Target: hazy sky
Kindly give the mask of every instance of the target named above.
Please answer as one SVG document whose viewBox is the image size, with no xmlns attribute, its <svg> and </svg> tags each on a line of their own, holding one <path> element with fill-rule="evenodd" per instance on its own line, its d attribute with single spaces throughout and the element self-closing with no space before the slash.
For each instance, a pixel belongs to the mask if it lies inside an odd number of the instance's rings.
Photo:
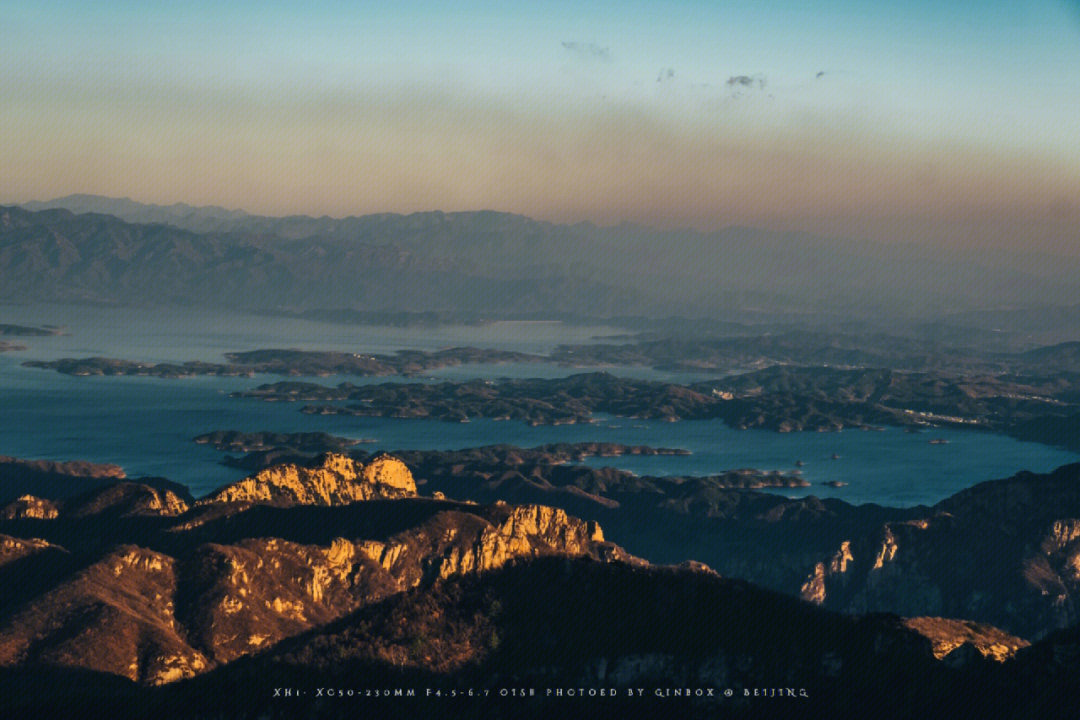
<svg viewBox="0 0 1080 720">
<path fill-rule="evenodd" d="M 168 3 L 0 2 L 0 201 L 19 202 L 80 192 L 129 197 L 143 202 L 213 204 L 263 213 L 354 214 L 381 211 L 498 209 L 554 220 L 712 228 L 737 223 L 892 237 L 935 237 L 1014 242 L 1022 228 L 1050 239 L 1080 241 L 1080 1 L 756 2 L 348 2 Z"/>
</svg>

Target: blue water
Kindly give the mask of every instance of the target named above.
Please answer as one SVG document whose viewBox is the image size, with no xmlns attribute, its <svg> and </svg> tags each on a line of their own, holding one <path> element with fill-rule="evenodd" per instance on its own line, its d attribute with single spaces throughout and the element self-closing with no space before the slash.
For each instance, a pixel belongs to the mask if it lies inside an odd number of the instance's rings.
<svg viewBox="0 0 1080 720">
<path fill-rule="evenodd" d="M 29 350 L 0 354 L 0 454 L 29 458 L 76 459 L 118 463 L 132 476 L 161 475 L 188 485 L 197 497 L 244 475 L 219 464 L 221 453 L 190 439 L 213 429 L 268 430 L 285 432 L 318 430 L 373 442 L 362 446 L 371 449 L 450 449 L 497 443 L 528 446 L 551 442 L 607 441 L 691 449 L 690 456 L 595 458 L 589 464 L 618 466 L 641 474 L 707 474 L 740 467 L 793 471 L 798 459 L 811 488 L 779 491 L 792 497 L 810 494 L 897 506 L 933 503 L 982 480 L 1008 476 L 1021 469 L 1043 472 L 1079 459 L 1075 453 L 975 431 L 937 430 L 913 435 L 891 427 L 881 432 L 791 433 L 734 430 L 717 421 L 660 422 L 600 416 L 595 424 L 545 427 L 480 419 L 465 423 L 300 414 L 298 404 L 229 398 L 227 393 L 278 379 L 273 377 L 239 378 L 198 377 L 178 380 L 136 377 L 71 377 L 50 371 L 20 367 L 25 359 L 101 355 L 151 361 L 195 359 L 218 360 L 222 351 L 277 347 L 383 352 L 406 347 L 424 349 L 467 344 L 543 353 L 561 342 L 588 342 L 613 328 L 573 328 L 555 324 L 517 323 L 439 330 L 345 327 L 291 320 L 284 323 L 240 316 L 214 317 L 94 308 L 0 308 L 0 322 L 69 325 L 70 336 L 19 339 Z M 545 364 L 464 366 L 431 373 L 437 378 L 561 376 L 581 370 Z M 659 373 L 643 368 L 609 369 L 623 374 L 674 381 L 693 380 L 699 376 Z M 319 383 L 365 382 L 357 378 L 320 378 Z M 820 484 L 827 481 L 847 482 L 847 487 L 833 488 Z M 929 444 L 931 438 L 946 438 L 948 444 Z"/>
<path fill-rule="evenodd" d="M 219 363 L 223 352 L 267 348 L 385 353 L 403 349 L 431 350 L 457 346 L 505 349 L 545 355 L 560 343 L 591 343 L 624 330 L 603 326 L 570 326 L 554 322 L 498 322 L 485 325 L 424 328 L 403 328 L 332 324 L 298 319 L 265 317 L 231 313 L 209 314 L 203 311 L 184 309 L 161 309 L 149 310 L 60 305 L 0 306 L 0 323 L 64 326 L 66 335 L 46 338 L 9 338 L 31 347 L 20 355 L 25 359 L 102 356 L 149 362 L 200 360 Z"/>
</svg>

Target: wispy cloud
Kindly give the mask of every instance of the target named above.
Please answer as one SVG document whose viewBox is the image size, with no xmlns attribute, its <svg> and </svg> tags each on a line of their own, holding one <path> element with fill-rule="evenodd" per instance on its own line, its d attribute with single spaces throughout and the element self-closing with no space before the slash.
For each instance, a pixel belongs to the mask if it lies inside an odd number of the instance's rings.
<svg viewBox="0 0 1080 720">
<path fill-rule="evenodd" d="M 573 41 L 562 41 L 561 44 L 564 49 L 578 57 L 585 60 L 602 61 L 606 62 L 611 60 L 611 55 L 610 48 L 601 46 L 593 42 Z"/>
<path fill-rule="evenodd" d="M 762 75 L 734 75 L 729 77 L 725 84 L 733 88 L 755 89 L 763 90 L 766 84 L 766 78 Z"/>
</svg>

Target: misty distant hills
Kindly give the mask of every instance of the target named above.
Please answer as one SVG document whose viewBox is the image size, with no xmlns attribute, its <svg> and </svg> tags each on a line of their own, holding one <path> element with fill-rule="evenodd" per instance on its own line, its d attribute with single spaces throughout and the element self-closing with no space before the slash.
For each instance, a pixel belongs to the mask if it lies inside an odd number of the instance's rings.
<svg viewBox="0 0 1080 720">
<path fill-rule="evenodd" d="M 65 209 L 77 214 L 92 213 L 111 215 L 130 223 L 143 224 L 166 224 L 195 232 L 227 232 L 238 229 L 240 223 L 252 216 L 242 210 L 230 210 L 215 206 L 192 206 L 181 202 L 166 206 L 140 203 L 127 198 L 112 198 L 98 195 L 76 194 L 47 201 L 32 201 L 21 205 L 24 209 L 35 211 L 51 209 Z"/>
<path fill-rule="evenodd" d="M 252 309 L 356 308 L 366 310 L 424 311 L 432 309 L 497 315 L 511 313 L 576 312 L 585 308 L 600 316 L 621 308 L 644 306 L 633 287 L 615 288 L 578 269 L 567 271 L 558 265 L 521 262 L 524 253 L 507 252 L 469 228 L 450 237 L 457 242 L 442 242 L 435 231 L 422 228 L 422 241 L 408 237 L 413 218 L 397 218 L 390 232 L 351 240 L 322 236 L 298 240 L 249 231 L 199 233 L 163 224 L 132 224 L 109 215 L 52 210 L 32 212 L 12 207 L 0 208 L 0 298 L 5 302 L 50 301 L 138 305 L 173 304 Z M 471 251 L 459 251 L 465 237 L 477 244 Z M 506 231 L 496 237 L 505 246 Z M 483 217 L 471 225 L 484 226 Z"/>
<path fill-rule="evenodd" d="M 746 312 L 936 317 L 954 312 L 1073 303 L 1080 292 L 1080 259 L 999 251 L 964 253 L 914 244 L 883 244 L 735 227 L 712 233 L 656 230 L 634 226 L 561 225 L 494 211 L 370 215 L 344 218 L 266 217 L 213 207 L 143 205 L 130 200 L 81 195 L 0 210 L 0 301 L 11 302 L 44 300 L 136 304 L 180 303 L 263 310 L 352 309 L 375 312 L 443 312 L 480 314 L 491 317 L 565 315 L 592 317 L 633 314 L 731 318 Z"/>
</svg>

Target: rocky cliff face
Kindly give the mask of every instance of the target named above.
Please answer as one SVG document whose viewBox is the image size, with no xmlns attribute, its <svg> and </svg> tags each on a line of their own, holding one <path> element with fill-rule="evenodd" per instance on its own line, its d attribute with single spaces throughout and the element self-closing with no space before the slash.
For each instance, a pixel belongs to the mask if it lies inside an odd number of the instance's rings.
<svg viewBox="0 0 1080 720">
<path fill-rule="evenodd" d="M 578 516 L 601 523 L 610 536 L 633 553 L 657 563 L 677 563 L 690 558 L 703 561 L 723 575 L 743 578 L 843 613 L 889 612 L 909 616 L 956 617 L 998 627 L 1031 641 L 1080 620 L 1080 465 L 1067 466 L 1049 474 L 1018 473 L 1015 477 L 980 484 L 931 507 L 897 509 L 866 505 L 855 507 L 835 499 L 795 498 L 685 482 L 670 484 L 606 469 L 555 464 L 571 456 L 554 453 L 554 448 L 519 449 L 503 446 L 444 453 L 406 453 L 402 455 L 430 490 L 492 503 L 498 497 L 519 504 L 555 504 Z"/>
<path fill-rule="evenodd" d="M 135 483 L 120 483 L 67 501 L 53 502 L 25 495 L 7 507 L 1 517 L 0 555 L 0 667 L 58 666 L 110 673 L 150 686 L 184 679 L 276 645 L 284 639 L 324 625 L 401 592 L 428 587 L 451 578 L 496 570 L 519 560 L 555 555 L 641 563 L 605 541 L 600 527 L 545 506 L 478 505 L 417 498 L 413 477 L 400 461 L 384 455 L 362 464 L 342 456 L 327 455 L 311 466 L 286 465 L 269 468 L 190 506 L 175 493 Z"/>
<path fill-rule="evenodd" d="M 888 611 L 908 615 L 941 615 L 987 622 L 1027 638 L 1038 638 L 1055 629 L 1069 627 L 1080 620 L 1080 465 L 1072 464 L 1045 475 L 1021 473 L 1009 479 L 984 483 L 951 497 L 915 519 L 885 523 L 869 533 L 842 542 L 831 558 L 821 560 L 811 569 L 800 591 L 804 599 L 846 612 Z"/>
<path fill-rule="evenodd" d="M 998 662 L 1003 662 L 1014 656 L 1018 650 L 1031 646 L 1030 642 L 1010 635 L 994 627 L 963 620 L 932 617 L 918 617 L 904 619 L 904 625 L 922 635 L 931 641 L 935 658 L 950 660 L 951 664 L 965 665 L 975 658 L 985 658 Z"/>
<path fill-rule="evenodd" d="M 139 516 L 176 516 L 186 512 L 189 506 L 187 500 L 175 491 L 164 487 L 155 487 L 135 482 L 122 482 L 94 489 L 73 498 L 54 500 L 28 495 L 20 496 L 0 510 L 0 518 L 7 520 L 30 519 L 52 520 L 61 516 L 76 517 L 110 514 L 126 517 Z"/>
<path fill-rule="evenodd" d="M 173 599 L 176 593 L 175 561 L 171 557 L 135 546 L 121 546 L 65 579 L 50 591 L 8 613 L 0 625 L 0 665 L 11 666 L 29 663 L 81 668 L 120 675 L 141 682 L 155 684 L 192 676 L 208 667 L 207 659 L 184 640 L 184 629 L 176 623 Z"/>
<path fill-rule="evenodd" d="M 281 505 L 336 505 L 371 499 L 412 497 L 416 496 L 416 485 L 408 468 L 399 460 L 383 454 L 363 464 L 344 455 L 328 453 L 311 465 L 287 464 L 270 467 L 222 489 L 202 500 L 200 504 L 245 501 L 271 503 Z"/>
<path fill-rule="evenodd" d="M 176 491 L 166 487 L 154 487 L 141 483 L 120 483 L 90 492 L 62 503 L 61 512 L 76 517 L 109 514 L 124 516 L 176 516 L 185 513 L 189 508 L 189 502 Z"/>
<path fill-rule="evenodd" d="M 242 695 L 245 710 L 274 707 L 252 688 L 281 686 L 300 688 L 352 687 L 358 677 L 373 687 L 414 687 L 440 693 L 440 700 L 394 698 L 384 705 L 369 697 L 326 706 L 312 715 L 343 718 L 360 710 L 373 714 L 403 712 L 442 717 L 692 717 L 907 717 L 940 704 L 955 686 L 964 703 L 985 687 L 971 671 L 953 669 L 935 659 L 929 641 L 892 617 L 847 618 L 715 573 L 548 557 L 482 574 L 461 575 L 429 587 L 413 589 L 364 608 L 336 623 L 286 641 L 246 663 L 235 663 L 204 677 L 164 689 L 160 702 L 220 712 L 232 687 Z M 527 690 L 507 702 L 511 688 Z M 295 708 L 301 713 L 309 707 L 301 700 Z M 463 688 L 473 688 L 473 697 L 463 696 Z M 200 705 L 198 696 L 215 698 Z M 446 699 L 457 690 L 458 701 Z"/>
<path fill-rule="evenodd" d="M 305 630 L 325 624 L 389 595 L 460 575 L 491 571 L 518 559 L 556 554 L 572 557 L 603 554 L 605 548 L 599 528 L 547 507 L 479 508 L 464 510 L 450 502 L 428 509 L 433 512 L 420 524 L 385 538 L 337 537 L 325 545 L 302 544 L 275 538 L 250 538 L 231 545 L 209 543 L 198 546 L 186 557 L 181 570 L 185 590 L 182 615 L 194 644 L 216 662 L 225 662 L 272 645 Z"/>
<path fill-rule="evenodd" d="M 1008 618 L 1055 605 L 1054 582 L 1062 582 L 1068 598 L 1080 528 L 1068 502 L 1080 467 L 1045 476 L 1018 476 L 906 519 L 888 520 L 816 557 L 802 576 L 808 603 L 720 576 L 699 564 L 664 568 L 649 565 L 606 541 L 598 524 L 543 505 L 478 504 L 415 496 L 415 485 L 393 457 L 362 464 L 329 456 L 310 466 L 276 466 L 195 504 L 160 487 L 128 482 L 54 502 L 22 496 L 0 520 L 0 714 L 20 715 L 48 705 L 59 716 L 81 711 L 121 714 L 209 717 L 291 713 L 292 706 L 268 706 L 273 688 L 356 684 L 444 688 L 498 687 L 732 688 L 734 696 L 695 698 L 677 710 L 689 717 L 711 717 L 731 709 L 736 715 L 865 716 L 890 708 L 900 718 L 952 703 L 971 711 L 1030 706 L 1034 686 L 1064 697 L 1075 672 L 1075 629 L 1025 649 L 1026 641 L 984 624 L 939 617 L 843 616 L 827 609 L 834 603 L 874 610 L 874 603 L 938 608 L 948 616 L 957 602 Z M 728 519 L 763 527 L 782 522 L 809 538 L 843 505 L 750 495 L 716 506 Z M 540 701 L 492 715 L 549 717 L 563 707 Z M 674 706 L 611 703 L 612 714 L 670 712 Z M 1002 513 L 995 496 L 1027 498 L 1021 515 Z M 353 716 L 357 705 L 315 706 L 313 716 Z M 460 707 L 422 707 L 419 714 L 458 713 Z M 87 703 L 88 687 L 105 701 Z M 1029 595 L 1038 599 L 1001 612 Z"/>
<path fill-rule="evenodd" d="M 618 507 L 600 507 L 594 502 L 558 498 L 558 502 L 579 516 L 600 521 L 609 536 L 635 554 L 658 563 L 674 563 L 690 557 L 704 562 L 726 577 L 739 577 L 844 613 L 888 612 L 911 617 L 929 616 L 959 618 L 997 627 L 1029 641 L 1080 622 L 1080 465 L 1069 465 L 1047 474 L 1024 473 L 974 486 L 932 507 L 896 509 L 870 505 L 852 506 L 836 499 L 790 498 L 749 491 L 714 489 L 705 497 L 709 504 L 680 510 L 636 503 L 633 494 L 618 495 Z M 503 484 L 499 489 L 516 500 Z"/>
<path fill-rule="evenodd" d="M 27 494 L 19 497 L 7 505 L 0 509 L 0 517 L 7 520 L 22 519 L 52 519 L 58 516 L 59 511 L 56 503 L 52 501 Z"/>
<path fill-rule="evenodd" d="M 0 535 L 0 567 L 4 566 L 54 546 L 44 540 L 37 538 L 17 538 L 6 535 Z"/>
</svg>

